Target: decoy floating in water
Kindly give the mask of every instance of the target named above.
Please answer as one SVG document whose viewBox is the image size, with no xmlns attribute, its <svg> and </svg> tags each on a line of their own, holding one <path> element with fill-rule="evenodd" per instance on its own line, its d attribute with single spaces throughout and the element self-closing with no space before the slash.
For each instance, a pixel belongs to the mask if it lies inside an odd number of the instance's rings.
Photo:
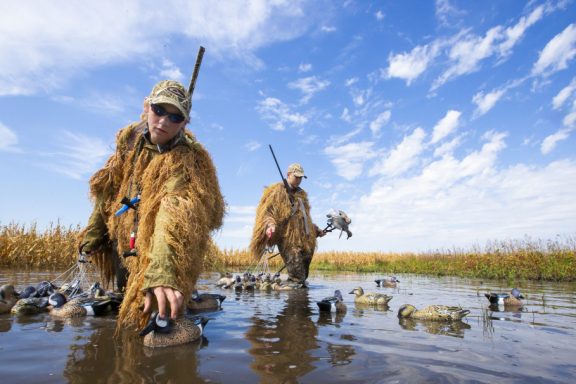
<svg viewBox="0 0 576 384">
<path fill-rule="evenodd" d="M 355 287 L 349 294 L 355 294 L 355 300 L 354 298 L 355 303 L 363 304 L 380 305 L 388 305 L 388 303 L 393 297 L 385 294 L 368 292 L 366 294 L 361 287 Z"/>
<path fill-rule="evenodd" d="M 505 306 L 514 306 L 519 307 L 523 306 L 523 302 L 520 300 L 525 298 L 517 288 L 513 288 L 510 293 L 486 293 L 485 295 L 492 305 L 497 305 L 502 304 Z"/>
<path fill-rule="evenodd" d="M 414 306 L 410 304 L 405 304 L 399 308 L 398 315 L 399 318 L 409 318 L 425 320 L 443 321 L 460 320 L 471 312 L 470 311 L 457 306 L 435 305 L 431 305 L 419 310 Z"/>
<path fill-rule="evenodd" d="M 228 272 L 226 272 L 226 274 L 217 281 L 216 286 L 221 288 L 228 289 L 233 287 L 235 283 L 235 280 L 232 274 Z"/>
<path fill-rule="evenodd" d="M 49 297 L 48 301 L 51 306 L 50 313 L 52 316 L 64 318 L 68 318 L 88 316 L 101 316 L 106 314 L 111 311 L 112 307 L 111 303 L 112 299 L 107 296 L 102 298 L 88 297 L 78 297 L 68 300 L 65 295 L 59 292 L 56 292 Z"/>
<path fill-rule="evenodd" d="M 19 299 L 19 293 L 17 293 L 13 285 L 2 285 L 0 288 L 0 314 L 9 313 L 13 307 Z"/>
<path fill-rule="evenodd" d="M 194 290 L 190 299 L 188 300 L 187 305 L 188 310 L 193 311 L 199 311 L 218 310 L 222 308 L 222 303 L 225 299 L 227 297 L 219 294 L 205 293 L 199 294 L 197 290 Z"/>
<path fill-rule="evenodd" d="M 151 316 L 147 326 L 139 334 L 144 337 L 143 342 L 145 346 L 153 348 L 161 347 L 165 347 L 184 344 L 192 342 L 202 337 L 204 329 L 209 320 L 207 317 L 199 317 L 192 319 L 186 317 L 182 317 L 175 320 L 160 318 L 156 311 Z"/>
<path fill-rule="evenodd" d="M 343 301 L 343 298 L 340 290 L 335 290 L 334 295 L 335 296 L 327 297 L 317 302 L 318 307 L 321 312 L 326 312 L 343 313 L 347 311 L 347 307 Z"/>
<path fill-rule="evenodd" d="M 377 285 L 377 287 L 389 287 L 393 288 L 397 287 L 397 283 L 401 281 L 394 276 L 391 276 L 393 277 L 378 279 L 374 280 Z"/>
<path fill-rule="evenodd" d="M 18 300 L 12 308 L 10 312 L 15 315 L 31 315 L 46 311 L 48 311 L 48 307 L 49 305 L 47 297 L 30 297 L 24 298 Z"/>
</svg>

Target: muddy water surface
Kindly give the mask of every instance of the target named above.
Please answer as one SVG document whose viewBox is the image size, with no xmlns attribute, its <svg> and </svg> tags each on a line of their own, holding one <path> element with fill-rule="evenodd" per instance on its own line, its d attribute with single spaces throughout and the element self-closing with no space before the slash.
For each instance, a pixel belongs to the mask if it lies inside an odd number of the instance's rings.
<svg viewBox="0 0 576 384">
<path fill-rule="evenodd" d="M 398 275 L 400 282 L 397 288 L 377 288 L 373 280 L 385 276 L 380 274 L 335 273 L 331 274 L 315 273 L 310 276 L 310 289 L 290 292 L 237 292 L 215 288 L 216 274 L 204 274 L 198 289 L 226 295 L 222 311 L 207 314 L 211 319 L 206 328 L 204 338 L 193 344 L 153 350 L 143 347 L 138 336 L 126 331 L 114 338 L 115 316 L 93 317 L 65 321 L 52 319 L 48 314 L 20 317 L 0 315 L 0 380 L 4 383 L 108 383 L 129 382 L 190 383 L 201 382 L 224 383 L 414 383 L 459 382 L 511 383 L 572 382 L 576 374 L 576 284 L 544 283 L 523 283 L 519 288 L 527 298 L 525 308 L 516 311 L 489 307 L 484 292 L 510 290 L 503 282 L 468 279 Z M 398 307 L 406 303 L 421 307 L 431 304 L 459 305 L 472 311 L 463 321 L 449 324 L 401 320 L 397 316 Z M 356 307 L 349 292 L 356 286 L 393 295 L 389 308 Z M 2 269 L 0 276 L 0 284 L 12 283 L 19 287 L 56 277 L 58 273 L 40 272 L 19 273 Z M 333 294 L 335 289 L 342 290 L 348 310 L 345 315 L 325 315 L 318 312 L 316 301 Z"/>
</svg>

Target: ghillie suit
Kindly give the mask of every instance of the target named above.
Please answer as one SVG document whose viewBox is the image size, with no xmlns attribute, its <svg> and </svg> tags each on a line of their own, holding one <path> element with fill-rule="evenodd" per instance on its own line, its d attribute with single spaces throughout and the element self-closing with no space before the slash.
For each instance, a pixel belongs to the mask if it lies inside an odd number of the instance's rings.
<svg viewBox="0 0 576 384">
<path fill-rule="evenodd" d="M 266 187 L 258 205 L 253 233 L 250 245 L 250 251 L 255 258 L 260 258 L 268 246 L 276 245 L 287 268 L 289 280 L 303 284 L 309 275 L 309 268 L 317 243 L 316 237 L 320 231 L 310 218 L 310 208 L 306 192 L 300 188 L 292 191 L 296 208 L 292 208 L 288 194 L 282 182 Z M 266 235 L 266 230 L 269 225 L 275 225 L 276 229 L 269 241 Z"/>
<path fill-rule="evenodd" d="M 205 255 L 208 249 L 211 232 L 221 226 L 224 213 L 224 203 L 214 166 L 209 154 L 195 139 L 189 131 L 184 130 L 163 147 L 152 144 L 147 137 L 145 120 L 123 128 L 118 134 L 116 140 L 117 150 L 108 160 L 104 167 L 95 173 L 90 180 L 91 195 L 95 203 L 95 207 L 81 241 L 86 244 L 92 259 L 106 277 L 108 284 L 120 266 L 125 266 L 129 273 L 124 300 L 119 312 L 117 327 L 140 328 L 146 324 L 147 317 L 142 314 L 144 295 L 147 289 L 159 286 L 171 287 L 182 292 L 185 297 L 189 297 L 202 270 Z M 116 215 L 123 197 L 131 199 L 138 194 L 140 198 L 137 209 L 128 209 L 124 214 Z M 135 233 L 135 242 L 131 245 L 131 235 Z"/>
</svg>

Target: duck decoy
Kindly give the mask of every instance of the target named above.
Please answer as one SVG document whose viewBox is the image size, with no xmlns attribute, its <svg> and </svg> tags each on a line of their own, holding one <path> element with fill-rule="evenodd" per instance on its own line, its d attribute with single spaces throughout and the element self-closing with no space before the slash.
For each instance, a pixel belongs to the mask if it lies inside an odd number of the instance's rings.
<svg viewBox="0 0 576 384">
<path fill-rule="evenodd" d="M 13 307 L 19 299 L 19 293 L 17 293 L 13 285 L 2 285 L 0 288 L 0 314 L 9 313 Z"/>
<path fill-rule="evenodd" d="M 188 310 L 193 311 L 197 311 L 218 310 L 222 308 L 222 302 L 225 300 L 226 296 L 218 294 L 209 293 L 205 293 L 199 294 L 197 290 L 194 290 L 190 299 L 188 300 L 187 305 Z"/>
<path fill-rule="evenodd" d="M 148 347 L 154 348 L 159 347 L 165 347 L 184 344 L 192 342 L 202 337 L 204 329 L 210 319 L 205 317 L 198 317 L 191 319 L 184 317 L 179 318 L 175 320 L 167 319 L 163 319 L 159 317 L 157 311 L 151 315 L 149 323 L 139 335 L 144 336 L 143 344 Z"/>
<path fill-rule="evenodd" d="M 398 315 L 399 318 L 407 318 L 427 320 L 443 321 L 460 320 L 471 312 L 470 311 L 457 306 L 435 305 L 431 305 L 419 310 L 414 306 L 410 304 L 405 304 L 399 308 Z"/>
<path fill-rule="evenodd" d="M 68 300 L 65 295 L 59 292 L 56 292 L 49 297 L 48 301 L 51 306 L 50 313 L 52 316 L 64 318 L 68 318 L 88 316 L 101 316 L 106 314 L 111 311 L 111 299 L 106 296 L 105 298 L 83 297 L 78 297 Z"/>
<path fill-rule="evenodd" d="M 393 277 L 378 279 L 374 280 L 377 285 L 377 287 L 389 287 L 393 288 L 397 287 L 397 283 L 401 281 L 394 276 L 391 276 Z"/>
<path fill-rule="evenodd" d="M 35 287 L 31 286 L 26 286 L 21 292 L 19 296 L 20 299 L 34 297 L 39 297 L 39 295 L 38 295 Z"/>
<path fill-rule="evenodd" d="M 221 288 L 228 289 L 232 288 L 235 284 L 235 280 L 232 274 L 228 272 L 226 272 L 226 274 L 217 281 L 216 286 Z"/>
<path fill-rule="evenodd" d="M 317 302 L 318 307 L 321 312 L 329 312 L 342 313 L 346 312 L 347 308 L 344 302 L 343 303 L 343 298 L 340 290 L 335 290 L 334 295 L 335 296 L 327 297 Z"/>
<path fill-rule="evenodd" d="M 520 300 L 525 298 L 517 288 L 513 288 L 510 293 L 486 293 L 485 296 L 489 300 L 491 304 L 495 305 L 502 304 L 506 306 L 516 306 L 518 307 L 523 306 L 523 302 Z"/>
<path fill-rule="evenodd" d="M 29 297 L 25 298 L 19 299 L 11 309 L 10 312 L 15 315 L 29 315 L 36 314 L 42 312 L 47 311 L 49 305 L 47 297 Z"/>
<path fill-rule="evenodd" d="M 369 292 L 365 293 L 361 287 L 355 287 L 349 294 L 355 294 L 355 300 L 354 298 L 355 303 L 363 304 L 380 305 L 387 305 L 388 303 L 393 297 L 385 294 L 375 293 Z"/>
<path fill-rule="evenodd" d="M 48 281 L 43 281 L 37 285 L 36 290 L 36 295 L 39 297 L 48 297 L 55 292 L 57 288 L 55 285 Z"/>
</svg>

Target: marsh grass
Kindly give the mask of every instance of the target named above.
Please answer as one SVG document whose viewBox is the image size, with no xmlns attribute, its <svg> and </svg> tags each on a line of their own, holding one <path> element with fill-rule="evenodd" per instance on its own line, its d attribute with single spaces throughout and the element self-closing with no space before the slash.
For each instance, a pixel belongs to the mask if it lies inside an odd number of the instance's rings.
<svg viewBox="0 0 576 384">
<path fill-rule="evenodd" d="M 400 273 L 504 279 L 512 282 L 521 280 L 576 281 L 576 238 L 572 236 L 564 237 L 557 236 L 554 240 L 535 240 L 528 238 L 513 240 L 491 241 L 483 247 L 475 246 L 469 249 L 445 249 L 416 253 L 354 252 L 317 252 L 310 267 L 314 270 L 337 271 L 372 272 L 392 274 Z M 77 260 L 76 245 L 80 227 L 64 227 L 58 223 L 51 225 L 43 232 L 39 232 L 34 223 L 27 228 L 23 225 L 11 223 L 7 225 L 0 225 L 0 266 L 22 268 L 32 267 L 49 268 L 65 268 Z M 255 260 L 247 250 L 220 249 L 213 243 L 205 261 L 205 268 L 217 271 L 248 269 L 256 267 L 259 260 Z M 280 256 L 270 257 L 274 254 L 266 254 L 269 268 L 275 272 L 284 266 Z"/>
</svg>

